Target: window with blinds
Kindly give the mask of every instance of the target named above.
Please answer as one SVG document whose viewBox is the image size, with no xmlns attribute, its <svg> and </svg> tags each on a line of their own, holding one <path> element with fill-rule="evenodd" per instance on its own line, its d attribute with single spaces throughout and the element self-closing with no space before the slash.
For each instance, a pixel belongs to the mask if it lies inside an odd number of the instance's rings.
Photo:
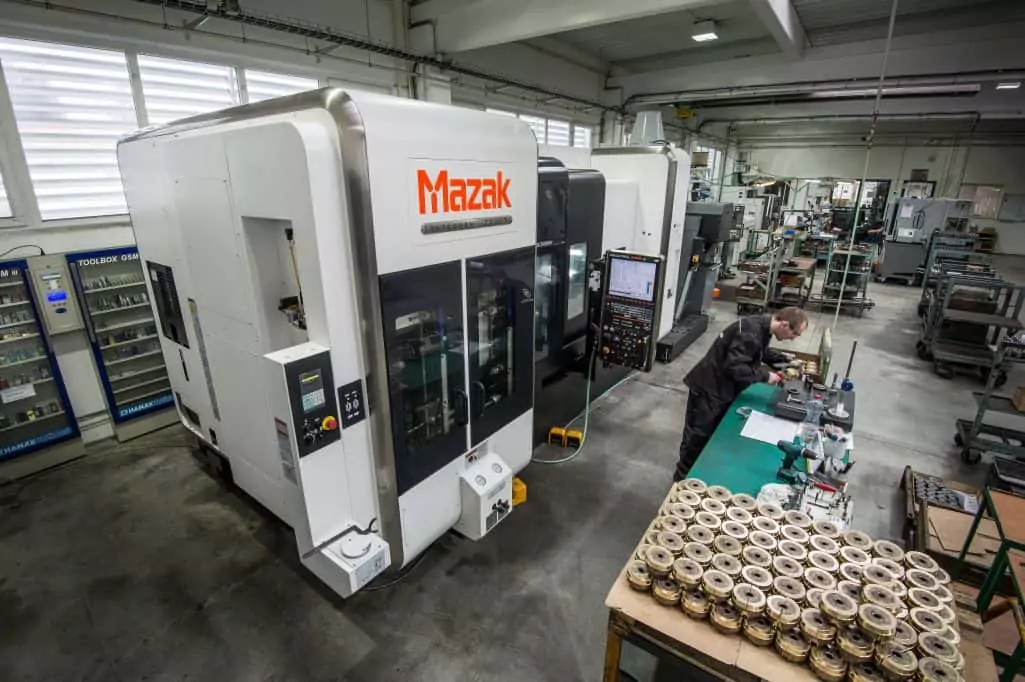
<svg viewBox="0 0 1025 682">
<path fill-rule="evenodd" d="M 244 73 L 249 103 L 256 102 L 315 89 L 319 88 L 319 83 L 317 79 L 287 75 L 246 69 Z"/>
<path fill-rule="evenodd" d="M 0 59 L 10 94 L 26 160 L 42 219 L 49 220 L 122 214 L 127 212 L 116 156 L 116 141 L 137 126 L 125 55 L 118 52 L 0 38 Z M 2 202 L 8 216 L 11 212 L 5 192 Z"/>
<path fill-rule="evenodd" d="M 138 61 L 144 99 L 150 125 L 159 125 L 190 116 L 219 110 L 239 104 L 239 91 L 233 67 L 139 55 Z"/>
<path fill-rule="evenodd" d="M 570 128 L 571 127 L 569 122 L 550 119 L 547 122 L 547 142 L 549 145 L 562 146 L 571 146 Z"/>
<path fill-rule="evenodd" d="M 575 125 L 573 131 L 573 147 L 584 148 L 590 148 L 591 146 L 592 128 L 585 126 Z"/>
<path fill-rule="evenodd" d="M 544 118 L 525 115 L 519 115 L 519 119 L 525 123 L 534 131 L 535 137 L 537 142 L 543 144 L 546 140 L 546 119 Z"/>
</svg>

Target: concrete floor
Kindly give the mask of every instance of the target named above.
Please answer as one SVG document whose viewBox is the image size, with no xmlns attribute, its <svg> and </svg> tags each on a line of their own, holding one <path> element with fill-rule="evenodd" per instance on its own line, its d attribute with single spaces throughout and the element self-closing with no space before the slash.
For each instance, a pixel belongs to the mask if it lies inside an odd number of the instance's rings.
<svg viewBox="0 0 1025 682">
<path fill-rule="evenodd" d="M 599 680 L 606 623 L 604 596 L 666 492 L 677 453 L 686 396 L 680 379 L 734 315 L 732 304 L 716 303 L 710 330 L 677 361 L 624 384 L 593 410 L 586 450 L 575 462 L 558 466 L 531 465 L 524 472 L 530 500 L 481 543 L 443 537 L 402 583 L 341 601 L 298 566 L 291 532 L 238 490 L 226 489 L 206 474 L 189 454 L 186 435 L 175 427 L 121 446 L 97 449 L 84 459 L 0 489 L 0 657 L 3 680 L 365 680 L 370 681 Z M 897 483 L 904 466 L 977 483 L 985 468 L 961 466 L 951 442 L 954 419 L 975 413 L 970 391 L 980 384 L 974 377 L 940 378 L 915 357 L 917 289 L 873 284 L 869 292 L 878 305 L 862 319 L 841 316 L 834 330 L 834 369 L 843 370 L 852 341 L 859 340 L 852 376 L 857 389 L 856 465 L 852 473 L 858 526 L 879 537 L 897 537 L 901 529 Z M 812 326 L 794 347 L 812 349 L 833 315 L 812 315 Z"/>
</svg>

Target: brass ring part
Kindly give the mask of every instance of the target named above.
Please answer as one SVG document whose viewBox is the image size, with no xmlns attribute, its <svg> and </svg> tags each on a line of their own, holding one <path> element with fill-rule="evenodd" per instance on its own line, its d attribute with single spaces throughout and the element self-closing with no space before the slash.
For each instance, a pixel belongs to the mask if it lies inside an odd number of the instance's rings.
<svg viewBox="0 0 1025 682">
<path fill-rule="evenodd" d="M 809 655 L 811 646 L 797 630 L 789 629 L 791 630 L 781 630 L 777 633 L 775 641 L 775 647 L 782 658 L 792 663 L 801 664 L 805 662 Z"/>
<path fill-rule="evenodd" d="M 710 619 L 712 624 L 720 633 L 727 634 L 736 634 L 741 630 L 742 624 L 742 619 L 739 610 L 727 601 L 714 602 L 711 608 Z"/>
<path fill-rule="evenodd" d="M 708 617 L 711 607 L 711 603 L 707 596 L 698 588 L 683 590 L 681 596 L 681 608 L 685 614 L 694 619 L 701 620 Z"/>
<path fill-rule="evenodd" d="M 704 569 L 695 561 L 686 557 L 677 558 L 673 563 L 672 574 L 675 580 L 682 586 L 688 588 L 693 588 L 699 586 Z"/>
<path fill-rule="evenodd" d="M 730 555 L 724 554 L 717 554 L 712 557 L 711 567 L 716 570 L 723 572 L 730 577 L 735 580 L 740 577 L 743 565 L 739 559 Z"/>
<path fill-rule="evenodd" d="M 933 573 L 940 585 L 945 586 L 949 585 L 951 581 L 951 578 L 948 572 L 941 568 L 937 568 Z"/>
<path fill-rule="evenodd" d="M 805 601 L 808 607 L 819 609 L 822 593 L 823 595 L 826 590 L 819 588 L 806 588 L 806 594 Z"/>
<path fill-rule="evenodd" d="M 931 591 L 938 587 L 939 583 L 931 573 L 921 569 L 912 568 L 905 571 L 905 581 L 909 588 L 919 588 Z"/>
<path fill-rule="evenodd" d="M 669 531 L 663 531 L 658 534 L 658 545 L 668 550 L 674 557 L 681 556 L 685 542 L 681 536 Z"/>
<path fill-rule="evenodd" d="M 743 633 L 748 640 L 756 646 L 763 647 L 771 646 L 775 638 L 775 634 L 772 623 L 763 615 L 755 615 L 753 616 L 745 617 L 743 623 Z"/>
<path fill-rule="evenodd" d="M 670 514 L 675 517 L 686 523 L 688 523 L 692 521 L 696 512 L 695 511 L 694 507 L 680 502 L 674 502 L 669 505 L 668 508 Z"/>
<path fill-rule="evenodd" d="M 839 577 L 843 580 L 850 581 L 860 584 L 861 580 L 862 566 L 851 563 L 841 563 L 838 573 Z"/>
<path fill-rule="evenodd" d="M 765 610 L 767 601 L 764 593 L 760 590 L 752 585 L 745 583 L 739 583 L 734 585 L 731 596 L 733 603 L 741 612 L 746 617 L 756 616 Z"/>
<path fill-rule="evenodd" d="M 740 557 L 743 550 L 743 545 L 741 541 L 728 535 L 718 535 L 713 542 L 713 549 L 718 553 L 727 554 L 736 557 Z"/>
<path fill-rule="evenodd" d="M 797 542 L 787 539 L 782 539 L 778 541 L 777 550 L 781 555 L 786 556 L 799 562 L 804 562 L 807 558 L 807 549 L 802 545 Z"/>
<path fill-rule="evenodd" d="M 721 526 L 721 519 L 716 515 L 703 510 L 697 512 L 694 519 L 695 523 L 712 531 L 717 531 Z"/>
<path fill-rule="evenodd" d="M 803 610 L 800 623 L 800 628 L 803 635 L 810 643 L 818 645 L 823 645 L 831 643 L 834 639 L 836 635 L 837 628 L 826 619 L 819 609 L 807 608 Z"/>
<path fill-rule="evenodd" d="M 864 603 L 874 604 L 891 612 L 897 611 L 901 605 L 900 601 L 888 586 L 876 584 L 868 584 L 861 587 L 861 598 Z"/>
<path fill-rule="evenodd" d="M 825 682 L 845 682 L 848 665 L 835 647 L 831 646 L 814 646 L 811 651 L 809 657 L 809 665 L 818 677 Z"/>
<path fill-rule="evenodd" d="M 686 478 L 682 483 L 682 487 L 686 490 L 693 492 L 700 496 L 705 496 L 708 485 L 702 480 L 694 478 Z"/>
<path fill-rule="evenodd" d="M 880 642 L 876 647 L 874 654 L 876 666 L 886 674 L 888 679 L 894 679 L 898 680 L 907 679 L 914 675 L 918 664 L 917 654 L 893 641 Z"/>
<path fill-rule="evenodd" d="M 780 527 L 779 532 L 781 538 L 794 542 L 803 546 L 809 544 L 810 536 L 806 531 L 796 526 L 787 524 Z"/>
<path fill-rule="evenodd" d="M 837 541 L 840 537 L 840 527 L 834 522 L 826 520 L 820 520 L 812 522 L 812 532 L 816 534 L 824 536 Z"/>
<path fill-rule="evenodd" d="M 958 650 L 956 646 L 939 634 L 931 632 L 919 634 L 917 651 L 920 658 L 931 657 L 948 664 L 952 666 L 957 663 L 958 657 Z"/>
<path fill-rule="evenodd" d="M 763 516 L 753 517 L 751 525 L 752 529 L 762 532 L 774 537 L 778 535 L 780 531 L 779 523 L 768 517 Z"/>
<path fill-rule="evenodd" d="M 908 618 L 910 623 L 920 634 L 930 632 L 938 634 L 947 626 L 934 611 L 921 608 L 911 608 Z"/>
<path fill-rule="evenodd" d="M 756 499 L 751 495 L 744 493 L 737 493 L 732 496 L 731 501 L 732 506 L 741 508 L 750 513 L 755 513 L 758 505 Z"/>
<path fill-rule="evenodd" d="M 713 485 L 707 487 L 705 494 L 707 498 L 712 499 L 724 504 L 730 501 L 733 495 L 728 489 L 720 485 Z"/>
<path fill-rule="evenodd" d="M 905 574 L 905 570 L 903 564 L 888 559 L 883 557 L 874 557 L 872 563 L 882 566 L 888 570 L 894 577 L 894 581 L 903 581 Z"/>
<path fill-rule="evenodd" d="M 957 619 L 956 613 L 946 604 L 941 604 L 940 608 L 935 610 L 940 619 L 947 625 L 952 626 Z"/>
<path fill-rule="evenodd" d="M 681 588 L 675 581 L 667 577 L 655 579 L 651 588 L 653 598 L 659 603 L 664 606 L 676 606 L 679 602 L 681 594 Z"/>
<path fill-rule="evenodd" d="M 670 515 L 668 516 L 660 516 L 656 521 L 656 528 L 657 528 L 663 531 L 668 531 L 679 535 L 685 532 L 687 525 L 685 521 L 675 516 Z"/>
<path fill-rule="evenodd" d="M 812 524 L 812 520 L 810 516 L 798 510 L 788 510 L 784 512 L 784 519 L 783 523 L 796 526 L 806 531 L 810 529 Z"/>
<path fill-rule="evenodd" d="M 813 566 L 805 569 L 804 574 L 804 582 L 810 588 L 826 591 L 835 589 L 836 585 L 836 581 L 834 577 L 822 569 Z"/>
<path fill-rule="evenodd" d="M 761 567 L 754 565 L 748 565 L 743 567 L 741 574 L 744 581 L 762 590 L 767 590 L 771 588 L 773 583 L 773 577 L 769 571 Z"/>
<path fill-rule="evenodd" d="M 804 601 L 806 597 L 807 591 L 803 583 L 799 580 L 785 576 L 777 576 L 773 581 L 772 588 L 777 595 L 787 598 L 793 601 L 798 605 Z"/>
<path fill-rule="evenodd" d="M 923 608 L 934 611 L 938 610 L 942 605 L 938 597 L 933 593 L 921 588 L 915 587 L 908 590 L 908 599 L 909 605 L 913 608 Z"/>
<path fill-rule="evenodd" d="M 750 512 L 741 507 L 734 506 L 727 508 L 726 513 L 727 520 L 746 527 L 752 524 L 753 518 Z"/>
<path fill-rule="evenodd" d="M 775 594 L 767 597 L 766 604 L 766 613 L 771 621 L 779 628 L 789 628 L 794 626 L 799 622 L 802 611 L 798 603 L 794 600 L 781 594 Z"/>
<path fill-rule="evenodd" d="M 871 562 L 871 557 L 866 551 L 850 545 L 845 545 L 840 548 L 840 557 L 842 562 L 863 566 Z"/>
<path fill-rule="evenodd" d="M 869 636 L 856 626 L 838 629 L 837 646 L 845 660 L 851 663 L 871 663 L 873 658 L 875 642 L 873 637 Z"/>
<path fill-rule="evenodd" d="M 897 628 L 897 618 L 889 611 L 874 604 L 866 603 L 860 606 L 858 610 L 858 623 L 865 632 L 877 638 L 890 638 Z"/>
<path fill-rule="evenodd" d="M 759 515 L 769 518 L 778 523 L 782 521 L 784 516 L 784 512 L 782 508 L 773 503 L 761 503 L 757 505 L 757 511 Z"/>
<path fill-rule="evenodd" d="M 953 667 L 948 664 L 933 658 L 926 657 L 919 660 L 917 677 L 920 682 L 961 682 L 961 677 Z"/>
<path fill-rule="evenodd" d="M 820 601 L 819 610 L 825 617 L 835 625 L 842 626 L 850 623 L 856 619 L 858 612 L 858 602 L 837 590 L 830 590 L 823 594 Z"/>
<path fill-rule="evenodd" d="M 727 520 L 722 523 L 721 529 L 722 533 L 739 541 L 742 543 L 748 539 L 749 533 L 747 527 L 738 522 L 730 520 Z"/>
<path fill-rule="evenodd" d="M 854 530 L 849 530 L 841 533 L 841 541 L 846 546 L 851 546 L 866 552 L 871 552 L 873 545 L 871 537 L 865 532 Z"/>
<path fill-rule="evenodd" d="M 683 555 L 699 564 L 700 566 L 704 567 L 708 566 L 711 561 L 713 554 L 710 548 L 705 544 L 697 542 L 689 542 L 684 545 L 684 550 Z"/>
<path fill-rule="evenodd" d="M 748 537 L 749 544 L 760 548 L 770 553 L 776 550 L 777 546 L 777 542 L 772 536 L 765 532 L 756 530 L 751 532 Z"/>
<path fill-rule="evenodd" d="M 864 566 L 861 575 L 861 580 L 863 584 L 880 584 L 884 585 L 894 582 L 894 577 L 891 572 L 884 567 L 873 563 Z"/>
<path fill-rule="evenodd" d="M 687 530 L 685 534 L 686 539 L 691 542 L 696 542 L 707 546 L 713 542 L 716 534 L 710 529 L 702 525 L 691 525 Z"/>
<path fill-rule="evenodd" d="M 652 546 L 645 543 L 640 544 L 636 547 L 633 559 L 643 561 L 645 560 L 644 554 L 648 547 Z"/>
<path fill-rule="evenodd" d="M 687 489 L 683 489 L 676 494 L 676 502 L 690 507 L 696 511 L 696 509 L 700 504 L 702 498 L 699 494 L 692 490 Z"/>
<path fill-rule="evenodd" d="M 932 557 L 923 552 L 912 550 L 905 552 L 904 562 L 908 568 L 913 568 L 925 571 L 929 573 L 934 573 L 940 568 Z"/>
<path fill-rule="evenodd" d="M 742 559 L 745 564 L 756 566 L 767 570 L 771 565 L 772 557 L 768 551 L 753 545 L 746 545 L 742 551 Z"/>
<path fill-rule="evenodd" d="M 772 573 L 777 576 L 784 576 L 792 578 L 799 578 L 803 576 L 803 568 L 800 563 L 789 557 L 780 555 L 774 557 L 772 563 Z"/>
<path fill-rule="evenodd" d="M 652 545 L 657 545 L 657 538 L 659 531 L 653 528 L 649 528 L 645 533 L 643 537 L 643 544 Z"/>
<path fill-rule="evenodd" d="M 956 647 L 959 647 L 961 642 L 961 636 L 958 631 L 954 629 L 951 625 L 947 625 L 947 627 L 939 634 L 945 639 Z"/>
<path fill-rule="evenodd" d="M 886 682 L 886 679 L 881 671 L 871 662 L 853 663 L 849 669 L 847 678 L 848 682 Z"/>
<path fill-rule="evenodd" d="M 944 585 L 940 584 L 932 591 L 942 604 L 949 604 L 953 602 L 954 598 L 950 590 Z"/>
<path fill-rule="evenodd" d="M 873 544 L 872 551 L 874 556 L 888 559 L 895 562 L 902 563 L 904 560 L 905 552 L 896 544 L 887 540 L 878 540 Z"/>
<path fill-rule="evenodd" d="M 634 589 L 638 591 L 647 591 L 651 587 L 653 579 L 645 562 L 638 560 L 634 560 L 627 565 L 626 576 L 629 585 Z"/>
<path fill-rule="evenodd" d="M 822 535 L 811 535 L 808 543 L 811 550 L 819 551 L 832 556 L 836 557 L 839 553 L 840 548 L 838 543 L 829 537 Z"/>
<path fill-rule="evenodd" d="M 705 512 L 712 514 L 720 518 L 726 515 L 726 508 L 722 501 L 709 497 L 707 497 L 700 502 L 700 509 Z"/>
<path fill-rule="evenodd" d="M 899 646 L 906 650 L 913 649 L 917 644 L 918 633 L 910 624 L 902 620 L 898 620 L 897 625 L 892 638 L 890 642 Z"/>
<path fill-rule="evenodd" d="M 670 572 L 674 558 L 670 551 L 663 547 L 655 545 L 648 548 L 645 553 L 645 562 L 650 573 L 655 577 L 664 577 Z"/>
<path fill-rule="evenodd" d="M 808 557 L 808 563 L 809 565 L 820 569 L 832 575 L 837 573 L 839 569 L 839 563 L 836 558 L 824 552 L 818 551 L 810 551 Z"/>
<path fill-rule="evenodd" d="M 732 592 L 734 585 L 734 580 L 721 571 L 711 569 L 706 570 L 702 578 L 701 586 L 705 593 L 714 601 L 725 600 L 729 598 Z"/>
<path fill-rule="evenodd" d="M 908 593 L 908 589 L 905 583 L 898 581 L 894 581 L 884 585 L 891 590 L 898 599 L 902 600 L 906 600 Z"/>
<path fill-rule="evenodd" d="M 838 582 L 836 589 L 840 592 L 853 600 L 857 603 L 860 602 L 862 590 L 861 583 L 848 580 L 842 580 Z"/>
</svg>

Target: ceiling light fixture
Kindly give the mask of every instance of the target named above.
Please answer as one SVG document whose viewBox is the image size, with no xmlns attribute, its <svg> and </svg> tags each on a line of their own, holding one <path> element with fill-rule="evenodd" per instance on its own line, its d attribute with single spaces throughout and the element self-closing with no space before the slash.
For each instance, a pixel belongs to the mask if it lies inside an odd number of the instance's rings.
<svg viewBox="0 0 1025 682">
<path fill-rule="evenodd" d="M 996 90 L 1006 90 L 1017 89 L 1021 87 L 1021 81 L 1016 81 L 1014 82 L 999 82 L 996 86 Z"/>
<path fill-rule="evenodd" d="M 692 39 L 697 42 L 705 42 L 718 39 L 717 27 L 715 21 L 710 20 L 694 23 L 692 27 Z"/>
</svg>

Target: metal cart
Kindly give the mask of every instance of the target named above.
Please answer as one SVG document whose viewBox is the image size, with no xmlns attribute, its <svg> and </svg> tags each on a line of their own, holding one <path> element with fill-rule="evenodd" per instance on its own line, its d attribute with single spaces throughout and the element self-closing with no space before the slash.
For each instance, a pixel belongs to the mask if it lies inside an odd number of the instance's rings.
<svg viewBox="0 0 1025 682">
<path fill-rule="evenodd" d="M 1006 378 L 1005 362 L 1025 362 L 1025 345 L 1014 342 L 1006 337 L 999 342 L 995 355 L 996 364 L 990 371 L 984 390 L 972 392 L 978 407 L 974 419 L 956 419 L 954 441 L 960 448 L 961 459 L 972 465 L 980 460 L 982 452 L 994 452 L 1025 460 L 1025 431 L 984 423 L 986 412 L 997 412 L 1025 417 L 1025 413 L 1017 409 L 1009 396 L 996 394 L 995 390 Z"/>
<path fill-rule="evenodd" d="M 761 311 L 767 308 L 770 304 L 775 285 L 783 263 L 784 245 L 781 243 L 768 249 L 755 258 L 740 262 L 737 268 L 739 272 L 745 275 L 746 281 L 737 287 L 736 293 L 737 313 L 742 314 Z"/>
<path fill-rule="evenodd" d="M 991 255 L 975 253 L 976 236 L 972 234 L 958 233 L 943 233 L 935 232 L 929 239 L 924 267 L 919 268 L 919 276 L 922 286 L 918 312 L 919 316 L 923 317 L 935 292 L 938 282 L 950 274 L 959 274 L 992 279 L 997 277 L 991 265 Z"/>
<path fill-rule="evenodd" d="M 874 306 L 874 301 L 867 297 L 867 285 L 871 276 L 874 253 L 872 248 L 833 248 L 829 258 L 821 292 L 810 297 L 808 302 L 817 305 L 821 308 L 838 308 L 853 310 L 858 317 L 863 316 L 864 311 Z M 846 268 L 846 278 L 843 276 Z"/>
</svg>

